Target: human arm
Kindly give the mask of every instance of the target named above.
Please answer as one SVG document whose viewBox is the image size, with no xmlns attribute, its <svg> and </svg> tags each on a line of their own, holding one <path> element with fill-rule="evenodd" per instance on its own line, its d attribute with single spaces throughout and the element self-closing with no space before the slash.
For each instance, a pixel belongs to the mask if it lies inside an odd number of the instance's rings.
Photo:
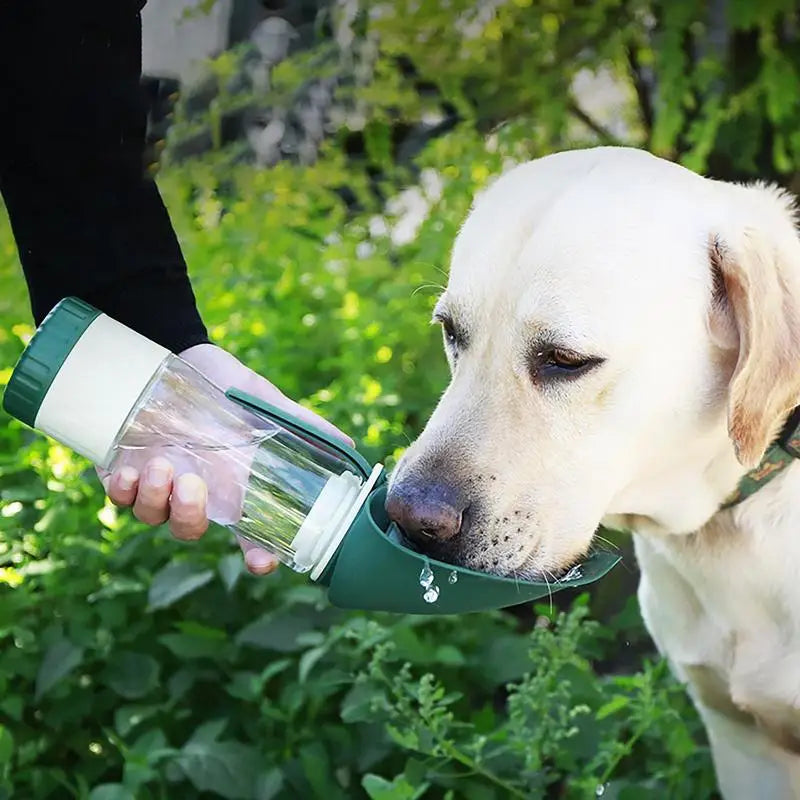
<svg viewBox="0 0 800 800">
<path fill-rule="evenodd" d="M 34 319 L 37 324 L 63 296 L 76 295 L 176 353 L 209 340 L 198 310 L 180 247 L 154 181 L 144 175 L 143 158 L 147 110 L 140 87 L 141 49 L 140 0 L 78 0 L 68 3 L 53 3 L 48 0 L 0 3 L 0 191 L 6 204 L 30 294 Z"/>
</svg>

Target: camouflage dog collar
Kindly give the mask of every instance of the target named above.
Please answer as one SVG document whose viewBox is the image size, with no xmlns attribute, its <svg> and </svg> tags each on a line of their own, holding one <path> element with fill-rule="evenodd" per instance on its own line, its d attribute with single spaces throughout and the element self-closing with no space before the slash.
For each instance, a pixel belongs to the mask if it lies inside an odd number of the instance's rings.
<svg viewBox="0 0 800 800">
<path fill-rule="evenodd" d="M 800 405 L 792 412 L 775 442 L 770 446 L 760 464 L 742 478 L 736 489 L 720 508 L 727 509 L 743 501 L 776 477 L 791 463 L 796 459 L 800 459 Z"/>
</svg>

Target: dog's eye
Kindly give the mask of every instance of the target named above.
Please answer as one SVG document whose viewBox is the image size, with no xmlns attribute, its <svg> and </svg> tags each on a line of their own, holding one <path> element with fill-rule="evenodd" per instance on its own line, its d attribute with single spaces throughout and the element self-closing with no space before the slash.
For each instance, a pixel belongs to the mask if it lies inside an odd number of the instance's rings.
<svg viewBox="0 0 800 800">
<path fill-rule="evenodd" d="M 461 343 L 459 335 L 451 318 L 442 314 L 436 314 L 433 321 L 441 325 L 446 345 L 453 351 L 459 348 Z"/>
<path fill-rule="evenodd" d="M 576 377 L 586 372 L 601 363 L 603 359 L 595 357 L 588 357 L 563 348 L 552 348 L 536 354 L 535 372 L 539 378 L 567 378 Z"/>
<path fill-rule="evenodd" d="M 443 333 L 446 343 L 451 347 L 456 347 L 458 342 L 456 332 L 452 322 L 448 319 L 443 319 L 441 323 L 442 325 Z"/>
</svg>

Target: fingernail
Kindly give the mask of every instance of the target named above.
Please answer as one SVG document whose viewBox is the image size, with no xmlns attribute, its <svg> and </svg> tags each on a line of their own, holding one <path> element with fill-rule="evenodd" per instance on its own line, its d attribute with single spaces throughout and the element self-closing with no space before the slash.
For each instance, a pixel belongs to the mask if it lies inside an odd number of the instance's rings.
<svg viewBox="0 0 800 800">
<path fill-rule="evenodd" d="M 138 471 L 134 468 L 129 466 L 125 466 L 120 469 L 117 478 L 118 487 L 124 491 L 127 491 L 133 488 L 138 478 Z"/>
<path fill-rule="evenodd" d="M 165 462 L 158 461 L 148 466 L 147 473 L 147 482 L 151 485 L 158 488 L 166 486 L 170 478 L 170 466 Z"/>
<path fill-rule="evenodd" d="M 204 503 L 206 498 L 206 487 L 202 479 L 195 475 L 191 474 L 186 474 L 179 477 L 175 483 L 174 492 L 180 502 L 188 504 L 197 504 Z"/>
<path fill-rule="evenodd" d="M 277 565 L 275 558 L 267 552 L 256 549 L 248 551 L 245 555 L 245 560 L 248 567 L 251 571 L 264 573 L 273 571 Z"/>
</svg>

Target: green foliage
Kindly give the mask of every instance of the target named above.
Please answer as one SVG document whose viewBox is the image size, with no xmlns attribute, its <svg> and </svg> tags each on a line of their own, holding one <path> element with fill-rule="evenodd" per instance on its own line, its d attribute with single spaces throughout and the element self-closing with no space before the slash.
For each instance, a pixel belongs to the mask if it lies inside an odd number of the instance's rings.
<svg viewBox="0 0 800 800">
<path fill-rule="evenodd" d="M 224 531 L 215 531 L 198 547 L 178 547 L 163 529 L 146 529 L 104 502 L 90 472 L 66 451 L 9 425 L 21 448 L 0 470 L 3 585 L 0 607 L 0 720 L 0 770 L 8 796 L 102 798 L 223 797 L 227 798 L 474 797 L 540 796 L 546 786 L 571 774 L 570 797 L 619 773 L 630 787 L 686 788 L 692 797 L 704 797 L 709 779 L 705 750 L 697 748 L 698 724 L 681 691 L 657 668 L 629 678 L 597 678 L 590 660 L 614 646 L 607 630 L 583 621 L 583 607 L 559 623 L 555 634 L 539 627 L 529 636 L 508 614 L 480 614 L 465 620 L 346 614 L 327 607 L 320 589 L 287 572 L 263 581 L 242 574 Z"/>
<path fill-rule="evenodd" d="M 655 797 L 708 797 L 714 787 L 707 770 L 706 755 L 696 750 L 696 723 L 681 689 L 668 678 L 665 664 L 646 662 L 642 673 L 632 676 L 611 676 L 598 680 L 588 658 L 606 645 L 599 624 L 586 620 L 587 608 L 580 600 L 569 613 L 559 615 L 554 625 L 536 626 L 525 643 L 530 672 L 507 687 L 506 714 L 499 713 L 488 697 L 450 689 L 441 676 L 428 673 L 418 677 L 409 663 L 401 664 L 390 632 L 383 632 L 367 668 L 359 676 L 343 708 L 344 719 L 381 719 L 393 741 L 410 754 L 403 771 L 390 782 L 363 781 L 371 797 L 412 798 L 420 788 L 439 787 L 451 796 L 470 798 L 543 798 L 557 785 L 559 797 L 580 798 L 602 794 L 613 797 L 641 797 L 642 790 Z M 652 757 L 665 743 L 674 761 Z M 625 777 L 609 780 L 622 771 Z"/>
<path fill-rule="evenodd" d="M 198 545 L 177 545 L 164 529 L 147 529 L 107 503 L 88 463 L 3 417 L 0 429 L 0 798 L 277 798 L 475 799 L 520 797 L 711 798 L 711 767 L 698 718 L 662 663 L 636 657 L 645 640 L 634 602 L 599 624 L 588 619 L 585 599 L 564 615 L 537 608 L 533 627 L 506 613 L 423 619 L 339 612 L 327 606 L 319 588 L 285 570 L 266 580 L 247 576 L 226 532 L 214 529 Z M 351 67 L 372 58 L 370 81 L 343 83 L 339 97 L 358 109 L 324 146 L 317 164 L 258 170 L 239 162 L 236 148 L 165 168 L 158 178 L 186 253 L 201 307 L 214 340 L 356 437 L 368 457 L 393 459 L 421 428 L 446 380 L 446 364 L 428 318 L 445 275 L 449 248 L 475 194 L 509 164 L 561 148 L 619 138 L 582 108 L 571 87 L 580 69 L 611 74 L 622 84 L 629 141 L 727 178 L 758 174 L 792 181 L 798 156 L 798 56 L 792 3 L 730 1 L 723 29 L 693 2 L 514 0 L 481 17 L 476 3 L 398 0 L 357 16 Z M 0 387 L 31 331 L 21 275 L 6 220 L 0 222 Z M 314 69 L 336 70 L 335 50 L 328 43 L 283 63 L 272 78 L 276 102 L 290 98 Z M 455 109 L 457 120 L 447 133 L 431 140 L 412 161 L 399 157 L 395 136 L 398 121 L 412 125 L 445 106 Z M 428 211 L 402 243 L 386 234 L 400 220 L 384 204 L 421 178 Z M 234 62 L 227 54 L 216 65 L 220 79 L 230 77 Z M 237 102 L 222 96 L 211 116 Z M 364 146 L 354 155 L 347 142 L 356 134 Z"/>
<path fill-rule="evenodd" d="M 795 178 L 800 153 L 798 84 L 800 73 L 800 46 L 797 5 L 787 0 L 756 4 L 743 0 L 705 4 L 684 0 L 605 0 L 598 2 L 510 0 L 487 12 L 487 5 L 464 0 L 447 3 L 400 0 L 369 19 L 368 30 L 379 40 L 385 54 L 412 62 L 417 77 L 433 85 L 458 110 L 462 119 L 484 131 L 515 118 L 529 118 L 529 137 L 545 150 L 577 144 L 590 132 L 598 143 L 638 145 L 700 171 L 707 169 L 724 178 L 770 178 L 790 184 Z M 575 93 L 573 80 L 580 72 L 612 76 L 626 100 L 613 113 L 627 124 L 627 134 L 621 137 L 581 107 L 587 99 Z M 419 118 L 420 102 L 399 102 L 407 83 L 397 79 L 397 60 L 377 72 L 368 97 L 379 107 L 388 96 L 392 105 Z M 365 1 L 365 10 L 376 5 Z"/>
</svg>

